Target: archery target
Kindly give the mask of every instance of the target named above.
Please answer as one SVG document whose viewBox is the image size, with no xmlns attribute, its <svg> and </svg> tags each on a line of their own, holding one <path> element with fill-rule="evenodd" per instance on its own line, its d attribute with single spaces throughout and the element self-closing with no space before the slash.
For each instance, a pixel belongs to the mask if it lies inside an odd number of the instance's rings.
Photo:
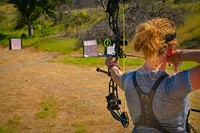
<svg viewBox="0 0 200 133">
<path fill-rule="evenodd" d="M 93 56 L 97 56 L 97 41 L 95 40 L 86 40 L 88 41 L 83 41 L 83 46 L 84 44 L 83 49 L 83 56 L 86 57 Z"/>
<path fill-rule="evenodd" d="M 19 38 L 12 38 L 14 39 L 10 39 L 10 48 L 11 50 L 22 49 L 22 40 Z"/>
</svg>

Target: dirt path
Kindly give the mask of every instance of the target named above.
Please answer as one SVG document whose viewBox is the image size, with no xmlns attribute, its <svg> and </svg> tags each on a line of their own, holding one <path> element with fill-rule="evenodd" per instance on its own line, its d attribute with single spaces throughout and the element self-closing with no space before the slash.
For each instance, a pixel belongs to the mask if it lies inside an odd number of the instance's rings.
<svg viewBox="0 0 200 133">
<path fill-rule="evenodd" d="M 70 65 L 57 62 L 47 62 L 54 57 L 53 53 L 40 52 L 30 48 L 26 48 L 22 50 L 8 50 L 0 48 L 0 131 L 22 133 L 82 133 L 86 132 L 97 133 L 109 133 L 113 132 L 117 133 L 130 132 L 133 126 L 131 125 L 125 130 L 120 124 L 120 123 L 114 120 L 106 108 L 106 101 L 105 96 L 107 95 L 108 91 L 106 86 L 109 79 L 103 74 L 96 73 L 95 68 Z"/>
</svg>

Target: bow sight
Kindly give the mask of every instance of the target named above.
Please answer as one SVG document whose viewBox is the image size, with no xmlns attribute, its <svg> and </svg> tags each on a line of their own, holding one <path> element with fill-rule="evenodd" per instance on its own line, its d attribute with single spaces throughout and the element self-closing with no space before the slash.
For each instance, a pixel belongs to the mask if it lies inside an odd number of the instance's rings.
<svg viewBox="0 0 200 133">
<path fill-rule="evenodd" d="M 125 40 L 125 36 L 122 36 L 120 30 L 118 26 L 118 21 L 119 5 L 119 1 L 121 0 L 108 0 L 106 8 L 105 5 L 104 0 L 101 0 L 101 3 L 106 12 L 108 16 L 109 21 L 109 25 L 114 35 L 114 39 L 113 39 L 108 43 L 112 44 L 110 45 L 115 44 L 115 54 L 114 56 L 122 58 L 126 57 L 125 56 L 124 52 L 123 47 L 129 43 Z M 107 108 L 110 112 L 113 117 L 117 120 L 120 121 L 123 127 L 128 127 L 129 123 L 129 118 L 127 114 L 127 113 L 120 110 L 121 101 L 118 97 L 118 87 L 116 83 L 114 82 L 112 78 L 111 78 L 109 82 L 109 94 L 110 95 L 106 96 L 107 102 Z M 110 72 L 102 70 L 99 68 L 97 68 L 97 72 L 101 72 L 106 74 L 111 77 L 111 76 Z M 123 1 L 124 3 L 124 0 Z"/>
<path fill-rule="evenodd" d="M 126 54 L 124 54 L 124 52 L 123 47 L 128 45 L 128 41 L 126 39 L 124 44 L 123 38 L 118 41 L 118 40 L 115 39 L 117 38 L 111 39 L 107 38 L 103 40 L 103 46 L 106 48 L 110 46 L 115 46 L 115 50 L 114 48 L 115 52 L 115 55 L 112 56 L 114 56 L 122 58 L 126 58 Z"/>
</svg>

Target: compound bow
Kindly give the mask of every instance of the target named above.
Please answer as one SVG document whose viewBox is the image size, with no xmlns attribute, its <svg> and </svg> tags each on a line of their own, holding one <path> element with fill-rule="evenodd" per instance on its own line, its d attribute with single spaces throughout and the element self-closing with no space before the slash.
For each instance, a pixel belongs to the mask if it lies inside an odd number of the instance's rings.
<svg viewBox="0 0 200 133">
<path fill-rule="evenodd" d="M 101 0 L 101 3 L 104 8 L 106 13 L 107 13 L 109 20 L 109 25 L 114 34 L 114 38 L 111 42 L 113 43 L 111 44 L 115 44 L 115 55 L 112 56 L 123 58 L 125 57 L 124 50 L 123 46 L 127 45 L 127 41 L 126 41 L 124 36 L 122 36 L 120 30 L 118 26 L 118 22 L 119 4 L 120 0 L 108 0 L 107 5 L 105 8 L 104 0 Z M 128 127 L 129 123 L 129 118 L 126 112 L 121 111 L 120 107 L 121 103 L 121 101 L 118 97 L 118 87 L 116 83 L 114 82 L 112 78 L 111 78 L 109 82 L 109 94 L 110 95 L 106 96 L 107 102 L 107 108 L 110 112 L 113 117 L 117 120 L 120 121 L 123 127 Z M 106 74 L 111 77 L 111 74 L 107 71 L 105 71 L 99 68 L 97 68 L 97 72 L 102 72 Z M 124 0 L 123 1 L 124 3 Z"/>
</svg>

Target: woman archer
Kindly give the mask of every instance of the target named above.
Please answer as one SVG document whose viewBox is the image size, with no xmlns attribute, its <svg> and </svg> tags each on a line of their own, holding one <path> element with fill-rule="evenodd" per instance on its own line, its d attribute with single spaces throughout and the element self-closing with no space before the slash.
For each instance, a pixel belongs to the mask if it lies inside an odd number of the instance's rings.
<svg viewBox="0 0 200 133">
<path fill-rule="evenodd" d="M 188 132 L 187 125 L 187 118 L 190 109 L 189 102 L 188 94 L 196 90 L 200 89 L 200 64 L 187 70 L 179 71 L 179 68 L 182 62 L 187 61 L 192 61 L 200 63 L 200 50 L 178 50 L 172 51 L 173 47 L 175 47 L 177 43 L 176 40 L 176 28 L 175 23 L 165 18 L 156 18 L 140 24 L 136 28 L 136 33 L 134 36 L 133 42 L 135 51 L 142 52 L 145 58 L 145 63 L 137 70 L 128 71 L 123 74 L 120 67 L 118 63 L 118 59 L 114 57 L 108 57 L 105 62 L 106 65 L 111 73 L 112 78 L 125 93 L 125 96 L 132 121 L 135 126 L 132 132 L 135 133 L 161 133 L 159 132 L 168 133 L 183 133 Z M 166 71 L 166 65 L 171 63 L 174 68 L 175 73 L 173 75 L 169 76 Z"/>
</svg>

